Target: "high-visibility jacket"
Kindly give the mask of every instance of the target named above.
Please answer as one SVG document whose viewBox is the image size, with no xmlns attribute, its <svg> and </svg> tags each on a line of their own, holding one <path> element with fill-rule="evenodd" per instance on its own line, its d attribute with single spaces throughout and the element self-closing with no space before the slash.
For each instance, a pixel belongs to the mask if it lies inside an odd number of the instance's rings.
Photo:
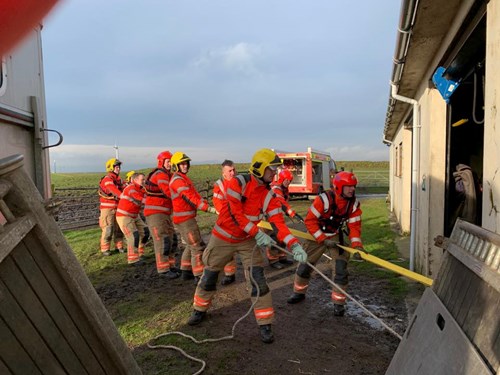
<svg viewBox="0 0 500 375">
<path fill-rule="evenodd" d="M 119 199 L 124 187 L 121 178 L 117 174 L 113 172 L 109 172 L 108 174 L 101 178 L 99 185 L 98 192 L 100 199 L 100 209 L 117 209 Z"/>
<path fill-rule="evenodd" d="M 145 197 L 146 191 L 142 186 L 132 183 L 127 186 L 121 194 L 117 209 L 116 216 L 128 216 L 132 218 L 137 218 L 143 203 L 145 202 Z"/>
<path fill-rule="evenodd" d="M 255 236 L 260 229 L 256 226 L 263 218 L 265 214 L 270 222 L 277 232 L 277 237 L 279 241 L 285 243 L 288 248 L 299 240 L 293 237 L 285 223 L 280 202 L 268 185 L 259 180 L 252 175 L 238 175 L 227 182 L 226 200 L 227 204 L 223 204 L 216 223 L 212 232 L 212 234 L 223 240 L 233 243 L 241 242 Z"/>
<path fill-rule="evenodd" d="M 324 233 L 333 234 L 337 234 L 341 229 L 345 221 L 349 230 L 349 236 L 351 247 L 362 246 L 361 235 L 361 217 L 362 213 L 359 201 L 354 197 L 348 200 L 335 194 L 331 189 L 317 196 L 308 210 L 305 220 L 305 224 L 308 232 L 320 243 L 329 237 Z"/>
<path fill-rule="evenodd" d="M 220 212 L 224 203 L 224 201 L 226 198 L 227 182 L 229 181 L 222 178 L 219 178 L 214 184 L 213 191 L 212 202 L 217 212 Z"/>
<path fill-rule="evenodd" d="M 271 183 L 271 187 L 276 196 L 279 200 L 280 201 L 282 206 L 282 210 L 289 216 L 294 215 L 294 210 L 293 210 L 288 202 L 289 198 L 289 195 L 288 188 L 284 187 L 283 185 L 276 182 Z"/>
<path fill-rule="evenodd" d="M 150 173 L 147 178 L 145 183 L 146 199 L 144 209 L 144 215 L 149 216 L 155 214 L 165 214 L 170 215 L 172 212 L 172 203 L 169 185 L 171 177 L 171 173 L 167 170 L 163 168 L 157 168 Z"/>
<path fill-rule="evenodd" d="M 209 206 L 206 200 L 200 195 L 187 175 L 179 172 L 174 173 L 170 182 L 170 189 L 173 208 L 173 221 L 175 224 L 179 224 L 195 217 L 196 217 L 197 210 L 207 211 Z"/>
</svg>

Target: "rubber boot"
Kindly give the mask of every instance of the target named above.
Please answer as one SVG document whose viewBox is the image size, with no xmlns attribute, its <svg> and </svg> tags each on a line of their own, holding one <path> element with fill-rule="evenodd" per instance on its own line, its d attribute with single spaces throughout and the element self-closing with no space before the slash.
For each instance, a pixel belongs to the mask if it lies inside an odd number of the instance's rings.
<svg viewBox="0 0 500 375">
<path fill-rule="evenodd" d="M 101 255 L 106 256 L 110 256 L 112 255 L 111 251 L 108 250 L 106 251 L 101 252 Z"/>
<path fill-rule="evenodd" d="M 192 326 L 200 324 L 204 319 L 206 315 L 206 312 L 195 310 L 194 310 L 191 315 L 188 321 L 188 325 Z"/>
<path fill-rule="evenodd" d="M 262 342 L 267 343 L 272 343 L 274 340 L 274 336 L 272 332 L 271 324 L 266 324 L 268 325 L 261 325 L 260 328 L 260 333 Z"/>
<path fill-rule="evenodd" d="M 344 305 L 336 304 L 334 304 L 334 316 L 340 316 L 338 317 L 344 316 L 345 312 L 345 308 Z"/>
<path fill-rule="evenodd" d="M 287 299 L 287 303 L 292 304 L 296 304 L 303 301 L 305 298 L 305 294 L 293 293 L 294 294 Z"/>
<path fill-rule="evenodd" d="M 171 270 L 166 271 L 168 272 L 159 273 L 159 277 L 170 279 L 175 279 L 180 277 L 180 274 L 175 272 Z"/>
<path fill-rule="evenodd" d="M 190 280 L 194 278 L 194 276 L 191 270 L 182 270 L 181 272 L 182 276 L 182 280 Z"/>
<path fill-rule="evenodd" d="M 273 263 L 270 263 L 270 265 L 272 268 L 280 270 L 284 268 L 285 266 L 281 263 L 278 261 L 277 261 Z"/>
<path fill-rule="evenodd" d="M 194 285 L 198 285 L 199 282 L 201 277 L 199 276 L 194 276 Z"/>
<path fill-rule="evenodd" d="M 225 275 L 221 282 L 221 285 L 229 285 L 235 282 L 235 275 Z"/>
</svg>

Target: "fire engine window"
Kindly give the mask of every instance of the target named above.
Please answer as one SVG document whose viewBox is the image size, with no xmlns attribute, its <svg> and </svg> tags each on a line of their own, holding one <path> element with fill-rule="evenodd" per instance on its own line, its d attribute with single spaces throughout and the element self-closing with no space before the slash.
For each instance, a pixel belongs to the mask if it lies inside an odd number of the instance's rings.
<svg viewBox="0 0 500 375">
<path fill-rule="evenodd" d="M 321 183 L 322 181 L 322 163 L 320 162 L 313 162 L 312 168 L 313 176 L 313 182 L 317 182 Z"/>
</svg>

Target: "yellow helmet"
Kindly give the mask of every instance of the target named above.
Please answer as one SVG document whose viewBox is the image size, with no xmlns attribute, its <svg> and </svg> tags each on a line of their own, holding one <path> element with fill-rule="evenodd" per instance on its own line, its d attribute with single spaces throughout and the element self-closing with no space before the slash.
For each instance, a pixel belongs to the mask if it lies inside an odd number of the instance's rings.
<svg viewBox="0 0 500 375">
<path fill-rule="evenodd" d="M 172 156 L 170 160 L 171 160 L 171 164 L 173 168 L 174 172 L 178 170 L 178 164 L 182 163 L 183 162 L 190 162 L 191 160 L 187 155 L 181 152 L 175 152 Z"/>
<path fill-rule="evenodd" d="M 254 154 L 249 170 L 250 173 L 257 177 L 262 178 L 264 174 L 264 172 L 267 167 L 274 166 L 276 167 L 282 164 L 281 159 L 277 156 L 275 152 L 270 149 L 263 148 L 259 150 Z"/>
<path fill-rule="evenodd" d="M 136 173 L 133 169 L 132 171 L 129 171 L 126 175 L 126 182 L 129 183 L 131 182 L 131 177 Z"/>
<path fill-rule="evenodd" d="M 115 166 L 121 165 L 122 163 L 121 161 L 115 158 L 112 158 L 107 161 L 105 167 L 106 165 L 106 170 L 107 172 L 111 172 L 113 171 Z"/>
</svg>

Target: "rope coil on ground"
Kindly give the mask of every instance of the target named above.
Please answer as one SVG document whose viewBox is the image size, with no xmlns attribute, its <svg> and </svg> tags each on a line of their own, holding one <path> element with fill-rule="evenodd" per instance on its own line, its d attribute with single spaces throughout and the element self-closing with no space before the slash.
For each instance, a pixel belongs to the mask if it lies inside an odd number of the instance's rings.
<svg viewBox="0 0 500 375">
<path fill-rule="evenodd" d="M 152 345 L 151 342 L 163 337 L 171 335 L 179 335 L 188 338 L 196 344 L 202 344 L 210 342 L 216 342 L 233 339 L 236 327 L 239 323 L 247 317 L 252 311 L 260 296 L 260 289 L 252 274 L 253 262 L 253 256 L 255 251 L 258 247 L 256 244 L 252 251 L 252 255 L 250 264 L 249 275 L 251 283 L 256 286 L 257 294 L 255 300 L 251 305 L 247 312 L 234 323 L 232 327 L 231 335 L 219 338 L 198 340 L 192 336 L 191 336 L 179 331 L 168 332 L 156 336 L 147 343 L 148 348 L 153 349 L 172 349 L 177 351 L 184 355 L 187 358 L 202 364 L 202 367 L 192 375 L 198 375 L 202 373 L 206 366 L 206 362 L 203 360 L 190 355 L 180 348 L 172 345 Z"/>
</svg>

